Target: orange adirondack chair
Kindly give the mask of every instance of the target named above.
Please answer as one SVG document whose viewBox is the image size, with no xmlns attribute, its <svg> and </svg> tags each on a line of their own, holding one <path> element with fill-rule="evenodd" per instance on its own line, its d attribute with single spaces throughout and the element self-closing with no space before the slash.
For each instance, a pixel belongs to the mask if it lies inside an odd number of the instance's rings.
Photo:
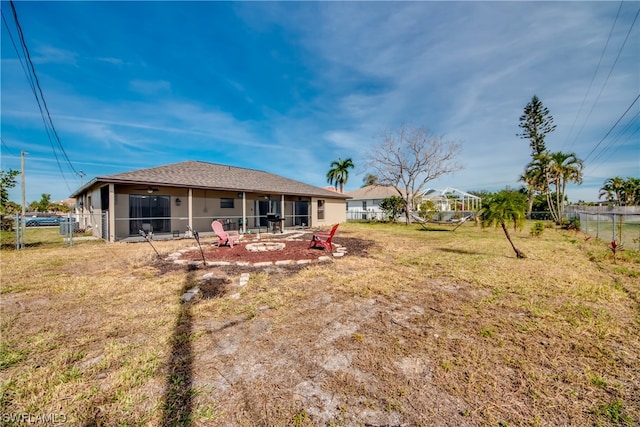
<svg viewBox="0 0 640 427">
<path fill-rule="evenodd" d="M 218 247 L 227 243 L 230 247 L 234 247 L 234 243 L 239 243 L 241 237 L 238 231 L 225 231 L 221 222 L 216 220 L 214 220 L 211 224 L 212 229 L 218 238 Z"/>
<path fill-rule="evenodd" d="M 321 247 L 330 252 L 332 251 L 332 240 L 339 225 L 340 224 L 335 224 L 331 229 L 330 233 L 324 232 L 319 232 L 313 235 L 308 247 L 308 249 L 312 248 Z"/>
</svg>

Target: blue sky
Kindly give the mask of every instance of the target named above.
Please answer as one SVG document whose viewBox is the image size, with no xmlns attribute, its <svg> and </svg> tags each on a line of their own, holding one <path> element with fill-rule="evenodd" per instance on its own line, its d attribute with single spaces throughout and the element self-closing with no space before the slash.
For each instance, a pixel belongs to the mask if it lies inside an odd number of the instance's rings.
<svg viewBox="0 0 640 427">
<path fill-rule="evenodd" d="M 27 201 L 39 200 L 42 193 L 51 194 L 53 201 L 67 198 L 81 183 L 93 177 L 187 160 L 198 160 L 263 170 L 322 187 L 332 160 L 351 157 L 357 167 L 350 173 L 346 191 L 361 187 L 368 150 L 380 141 L 380 133 L 403 125 L 428 127 L 433 133 L 461 143 L 462 171 L 430 183 L 435 188 L 450 186 L 465 190 L 496 190 L 509 186 L 519 188 L 518 178 L 530 158 L 528 141 L 517 138 L 519 117 L 535 93 L 553 116 L 558 129 L 547 137 L 547 149 L 576 152 L 586 163 L 584 184 L 567 189 L 570 201 L 595 200 L 605 179 L 615 176 L 640 176 L 640 21 L 640 2 L 390 2 L 15 2 L 18 18 L 60 143 L 49 138 L 29 82 L 12 42 L 19 43 L 10 3 L 3 1 L 1 92 L 2 170 L 20 169 L 20 151 L 26 151 Z M 20 182 L 10 193 L 11 200 L 20 202 Z"/>
</svg>

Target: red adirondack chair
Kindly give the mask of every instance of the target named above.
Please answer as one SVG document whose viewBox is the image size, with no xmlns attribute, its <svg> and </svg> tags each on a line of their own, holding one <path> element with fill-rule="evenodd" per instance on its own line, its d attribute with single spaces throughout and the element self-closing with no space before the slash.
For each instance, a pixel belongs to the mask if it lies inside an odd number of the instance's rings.
<svg viewBox="0 0 640 427">
<path fill-rule="evenodd" d="M 234 247 L 234 242 L 239 243 L 241 237 L 237 231 L 225 231 L 221 222 L 216 220 L 214 220 L 211 224 L 212 229 L 218 238 L 218 247 L 227 243 L 230 247 Z"/>
<path fill-rule="evenodd" d="M 319 232 L 313 235 L 308 247 L 308 249 L 312 248 L 321 247 L 330 252 L 332 252 L 332 240 L 339 225 L 340 224 L 335 224 L 328 233 L 326 232 Z"/>
</svg>

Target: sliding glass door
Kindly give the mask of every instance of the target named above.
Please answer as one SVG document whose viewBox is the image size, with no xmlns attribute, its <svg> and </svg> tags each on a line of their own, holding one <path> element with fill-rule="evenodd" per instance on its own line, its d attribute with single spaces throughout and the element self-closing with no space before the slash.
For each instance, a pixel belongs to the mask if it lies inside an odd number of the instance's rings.
<svg viewBox="0 0 640 427">
<path fill-rule="evenodd" d="M 294 201 L 294 226 L 307 226 L 310 224 L 309 217 L 309 202 L 305 201 Z"/>
<path fill-rule="evenodd" d="M 149 230 L 155 233 L 167 233 L 171 232 L 170 209 L 170 196 L 142 195 L 129 195 L 129 201 L 130 235 L 135 235 L 139 234 L 139 230 Z"/>
</svg>

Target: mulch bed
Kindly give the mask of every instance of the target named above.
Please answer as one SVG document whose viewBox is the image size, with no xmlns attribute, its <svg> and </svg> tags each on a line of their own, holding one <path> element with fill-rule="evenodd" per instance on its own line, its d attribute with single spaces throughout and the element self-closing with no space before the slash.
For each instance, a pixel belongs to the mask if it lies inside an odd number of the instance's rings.
<svg viewBox="0 0 640 427">
<path fill-rule="evenodd" d="M 202 249 L 207 262 L 223 261 L 232 262 L 247 262 L 254 263 L 284 260 L 296 261 L 301 260 L 316 260 L 321 256 L 332 256 L 329 252 L 321 248 L 308 248 L 311 234 L 295 240 L 278 239 L 274 238 L 261 240 L 267 242 L 285 242 L 285 248 L 280 250 L 257 252 L 253 252 L 246 249 L 246 244 L 259 242 L 253 239 L 243 241 L 232 248 L 228 246 L 217 247 L 217 243 L 202 243 Z M 334 243 L 345 247 L 349 256 L 366 256 L 367 250 L 373 243 L 360 239 L 340 237 L 334 239 Z M 180 258 L 191 261 L 202 261 L 202 254 L 198 248 L 184 253 Z"/>
<path fill-rule="evenodd" d="M 254 240 L 238 243 L 232 248 L 228 246 L 217 247 L 217 244 L 203 244 L 202 247 L 205 258 L 208 262 L 222 261 L 235 262 L 245 262 L 256 263 L 269 261 L 273 262 L 281 260 L 317 260 L 320 256 L 332 254 L 322 249 L 308 249 L 309 240 L 279 240 L 277 241 L 285 243 L 285 248 L 278 250 L 253 252 L 246 249 L 247 243 L 256 243 Z M 196 261 L 202 261 L 202 255 L 199 249 L 183 253 L 181 259 Z"/>
</svg>

